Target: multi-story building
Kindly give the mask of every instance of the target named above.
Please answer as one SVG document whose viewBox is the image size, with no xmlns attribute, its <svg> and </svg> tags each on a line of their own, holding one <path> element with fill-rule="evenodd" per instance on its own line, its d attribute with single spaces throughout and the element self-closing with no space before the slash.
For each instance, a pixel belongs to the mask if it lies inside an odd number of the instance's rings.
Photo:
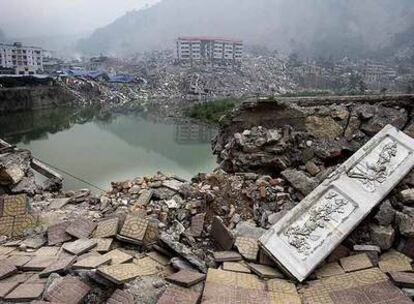
<svg viewBox="0 0 414 304">
<path fill-rule="evenodd" d="M 43 49 L 38 47 L 24 46 L 20 43 L 17 42 L 13 44 L 4 44 L 0 43 L 0 73 L 6 74 L 31 75 L 41 72 L 43 72 Z"/>
<path fill-rule="evenodd" d="M 224 64 L 222 65 L 237 64 L 241 62 L 243 54 L 243 42 L 239 40 L 217 37 L 202 36 L 204 37 L 179 37 L 177 41 L 177 57 L 180 62 L 187 63 L 199 62 L 203 63 Z"/>
</svg>

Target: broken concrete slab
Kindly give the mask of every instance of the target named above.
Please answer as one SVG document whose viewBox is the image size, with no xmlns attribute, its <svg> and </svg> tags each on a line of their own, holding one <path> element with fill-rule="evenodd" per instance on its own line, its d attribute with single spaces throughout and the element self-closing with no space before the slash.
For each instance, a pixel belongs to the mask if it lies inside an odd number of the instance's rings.
<svg viewBox="0 0 414 304">
<path fill-rule="evenodd" d="M 73 242 L 65 243 L 62 247 L 64 250 L 74 255 L 80 255 L 88 251 L 96 246 L 97 244 L 96 240 L 92 239 L 79 239 Z"/>
<path fill-rule="evenodd" d="M 122 264 L 107 266 L 98 267 L 97 272 L 105 278 L 116 284 L 122 284 L 131 280 L 143 274 L 141 267 L 134 263 L 126 263 Z"/>
<path fill-rule="evenodd" d="M 244 273 L 251 273 L 251 271 L 247 266 L 240 262 L 224 262 L 222 266 L 222 270 L 237 272 Z"/>
<path fill-rule="evenodd" d="M 135 302 L 133 295 L 127 292 L 120 289 L 117 289 L 106 302 L 108 304 L 134 304 Z"/>
<path fill-rule="evenodd" d="M 260 240 L 262 247 L 291 275 L 302 282 L 362 220 L 396 185 L 414 166 L 414 140 L 392 126 L 388 125 L 335 171 L 298 205 L 270 229 Z"/>
<path fill-rule="evenodd" d="M 4 260 L 0 262 L 0 279 L 3 279 L 12 275 L 18 272 L 18 269 L 11 263 Z"/>
<path fill-rule="evenodd" d="M 119 218 L 115 217 L 116 218 L 107 219 L 97 223 L 97 226 L 93 236 L 96 238 L 107 238 L 116 236 L 118 232 Z"/>
<path fill-rule="evenodd" d="M 391 279 L 396 286 L 407 288 L 414 288 L 414 273 L 404 272 L 389 272 L 389 275 Z"/>
<path fill-rule="evenodd" d="M 232 234 L 229 230 L 224 224 L 222 220 L 219 216 L 215 216 L 212 221 L 210 234 L 216 241 L 221 248 L 221 249 L 226 250 L 230 250 L 233 246 L 234 242 L 234 238 Z"/>
<path fill-rule="evenodd" d="M 77 257 L 75 255 L 71 256 L 67 255 L 67 256 L 60 257 L 54 262 L 45 268 L 39 275 L 39 277 L 43 278 L 48 276 L 53 273 L 63 273 L 67 271 L 72 265 L 76 260 Z"/>
<path fill-rule="evenodd" d="M 126 219 L 122 228 L 117 237 L 118 239 L 131 242 L 140 245 L 142 244 L 145 236 L 149 221 L 139 216 L 131 215 L 127 215 Z"/>
<path fill-rule="evenodd" d="M 170 258 L 166 256 L 165 256 L 160 253 L 156 251 L 154 251 L 146 253 L 146 255 L 155 261 L 159 263 L 164 266 L 166 266 L 170 264 Z"/>
<path fill-rule="evenodd" d="M 81 260 L 81 261 L 76 262 L 72 267 L 74 269 L 94 269 L 100 267 L 100 266 L 109 264 L 111 262 L 111 258 L 107 256 L 103 255 L 94 255 Z"/>
<path fill-rule="evenodd" d="M 177 286 L 169 286 L 162 295 L 157 302 L 157 304 L 169 304 L 173 303 L 190 304 L 197 304 L 201 295 L 201 292 L 188 289 Z"/>
<path fill-rule="evenodd" d="M 256 261 L 259 250 L 259 246 L 257 240 L 253 238 L 245 237 L 238 236 L 235 241 L 235 245 L 239 252 L 246 260 L 251 261 Z"/>
<path fill-rule="evenodd" d="M 67 242 L 67 241 L 71 240 L 72 236 L 67 233 L 66 234 L 66 230 L 71 224 L 71 222 L 67 221 L 68 222 L 63 222 L 57 223 L 48 227 L 47 231 L 48 241 L 48 245 L 55 245 L 61 243 Z"/>
<path fill-rule="evenodd" d="M 53 285 L 48 289 L 46 294 L 44 298 L 48 301 L 53 302 L 71 304 L 79 304 L 85 297 L 89 292 L 91 288 L 86 284 L 84 283 L 78 278 L 68 276 L 64 278 L 60 281 Z"/>
<path fill-rule="evenodd" d="M 201 236 L 202 233 L 204 228 L 205 213 L 201 213 L 196 215 L 191 218 L 191 224 L 190 231 L 192 236 L 197 237 Z"/>
<path fill-rule="evenodd" d="M 7 301 L 14 302 L 25 302 L 33 300 L 39 299 L 42 294 L 45 287 L 44 284 L 34 283 L 23 283 L 15 288 L 14 290 L 5 296 L 5 300 Z"/>
<path fill-rule="evenodd" d="M 391 303 L 406 304 L 411 303 L 411 299 L 407 297 L 396 287 L 389 281 L 386 275 L 377 268 L 370 268 L 372 269 L 363 270 L 342 275 L 327 278 L 315 281 L 307 288 L 303 291 L 303 298 L 305 303 L 347 304 L 352 303 Z"/>
<path fill-rule="evenodd" d="M 361 270 L 369 268 L 374 267 L 374 266 L 368 255 L 366 253 L 362 253 L 340 259 L 340 263 L 345 272 L 351 272 L 359 270 Z"/>
<path fill-rule="evenodd" d="M 16 286 L 20 284 L 21 283 L 17 281 L 11 282 L 5 282 L 1 281 L 0 284 L 0 299 L 4 299 L 5 296 L 13 290 Z"/>
<path fill-rule="evenodd" d="M 324 265 L 315 271 L 316 277 L 319 279 L 334 276 L 345 274 L 345 273 L 344 269 L 340 266 L 338 262 L 332 262 Z"/>
<path fill-rule="evenodd" d="M 20 255 L 12 255 L 14 256 L 10 256 L 6 261 L 14 265 L 15 267 L 20 268 L 29 262 L 32 258 L 32 256 Z"/>
<path fill-rule="evenodd" d="M 105 254 L 104 253 L 104 257 L 110 259 L 110 265 L 116 265 L 132 261 L 134 257 L 118 249 L 115 249 L 111 251 Z"/>
<path fill-rule="evenodd" d="M 262 265 L 253 263 L 249 263 L 248 266 L 252 271 L 253 272 L 261 278 L 264 279 L 283 278 L 284 278 L 284 275 L 279 271 L 276 268 L 265 265 Z"/>
<path fill-rule="evenodd" d="M 66 234 L 67 233 L 79 239 L 86 238 L 88 238 L 95 229 L 97 225 L 97 224 L 89 219 L 85 218 L 81 218 L 76 220 L 71 223 L 66 230 Z"/>
<path fill-rule="evenodd" d="M 404 271 L 412 271 L 413 269 L 411 265 L 412 260 L 410 258 L 399 252 L 394 250 L 391 250 L 381 255 L 378 263 L 378 267 L 385 273 L 389 272 Z"/>
<path fill-rule="evenodd" d="M 190 287 L 204 280 L 206 276 L 207 275 L 191 271 L 182 270 L 169 276 L 165 278 L 166 281 L 185 287 Z"/>
<path fill-rule="evenodd" d="M 214 251 L 213 254 L 214 260 L 217 262 L 223 262 L 240 261 L 242 260 L 242 256 L 238 253 L 234 251 Z"/>
<path fill-rule="evenodd" d="M 49 201 L 48 210 L 59 210 L 69 203 L 71 200 L 71 198 L 56 198 Z"/>
<path fill-rule="evenodd" d="M 181 187 L 184 183 L 175 179 L 170 179 L 162 182 L 162 186 L 163 186 L 175 191 L 179 191 Z"/>
<path fill-rule="evenodd" d="M 51 256 L 33 256 L 33 258 L 27 263 L 21 267 L 24 271 L 42 271 L 53 263 L 56 262 L 57 258 L 55 255 L 55 257 Z"/>
</svg>

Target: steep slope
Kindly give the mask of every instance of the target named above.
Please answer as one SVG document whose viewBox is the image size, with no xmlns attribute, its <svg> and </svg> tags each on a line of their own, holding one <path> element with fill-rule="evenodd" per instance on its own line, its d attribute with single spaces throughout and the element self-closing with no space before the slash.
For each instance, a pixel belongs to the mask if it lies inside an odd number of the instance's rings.
<svg viewBox="0 0 414 304">
<path fill-rule="evenodd" d="M 123 54 L 132 52 L 172 46 L 178 35 L 209 35 L 232 36 L 244 39 L 247 45 L 259 44 L 285 51 L 297 51 L 313 55 L 357 55 L 387 45 L 391 37 L 407 29 L 414 10 L 414 2 L 407 0 L 312 0 L 254 0 L 165 0 L 145 10 L 130 12 L 106 27 L 97 30 L 88 38 L 79 43 L 80 50 L 91 53 L 118 53 Z"/>
</svg>

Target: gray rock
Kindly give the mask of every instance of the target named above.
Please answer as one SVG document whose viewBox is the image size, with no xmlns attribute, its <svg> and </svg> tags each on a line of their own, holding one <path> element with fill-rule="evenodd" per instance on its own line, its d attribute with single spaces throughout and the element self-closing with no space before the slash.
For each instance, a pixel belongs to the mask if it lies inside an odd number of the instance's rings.
<svg viewBox="0 0 414 304">
<path fill-rule="evenodd" d="M 387 226 L 382 226 L 374 224 L 369 225 L 371 241 L 375 244 L 378 245 L 382 250 L 386 250 L 392 247 L 392 245 L 395 239 L 395 231 L 392 227 L 391 225 Z"/>
<path fill-rule="evenodd" d="M 389 200 L 384 200 L 381 204 L 378 211 L 377 212 L 374 217 L 374 218 L 378 223 L 379 224 L 383 226 L 387 226 L 394 222 L 395 216 L 395 211 L 392 206 Z"/>
<path fill-rule="evenodd" d="M 405 189 L 407 190 L 402 190 L 399 194 L 399 196 L 401 200 L 404 204 L 410 204 L 410 205 L 414 203 L 414 189 Z"/>
<path fill-rule="evenodd" d="M 234 230 L 234 234 L 237 236 L 243 236 L 258 239 L 266 232 L 266 229 L 261 228 L 256 226 L 255 224 L 246 221 L 242 221 L 237 224 L 237 225 Z"/>
<path fill-rule="evenodd" d="M 401 212 L 397 212 L 396 215 L 396 221 L 398 225 L 399 230 L 402 235 L 408 237 L 414 237 L 414 218 L 409 215 L 406 214 Z"/>
<path fill-rule="evenodd" d="M 294 188 L 300 192 L 305 196 L 311 192 L 318 186 L 318 184 L 316 180 L 307 176 L 304 172 L 293 169 L 288 169 L 281 172 L 282 175 L 292 186 Z"/>
</svg>

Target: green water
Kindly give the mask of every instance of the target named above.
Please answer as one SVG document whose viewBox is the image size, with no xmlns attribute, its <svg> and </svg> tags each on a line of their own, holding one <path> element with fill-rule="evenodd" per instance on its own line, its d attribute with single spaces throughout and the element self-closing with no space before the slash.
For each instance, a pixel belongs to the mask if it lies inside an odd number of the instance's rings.
<svg viewBox="0 0 414 304">
<path fill-rule="evenodd" d="M 109 189 L 111 181 L 119 181 L 140 176 L 152 175 L 159 171 L 178 175 L 186 178 L 190 178 L 199 172 L 206 172 L 216 167 L 215 158 L 211 153 L 210 140 L 215 133 L 213 129 L 189 122 L 155 119 L 157 113 L 143 114 L 115 114 L 103 117 L 92 110 L 55 109 L 51 110 L 12 114 L 5 116 L 0 116 L 0 137 L 22 148 L 30 149 L 37 158 L 102 188 Z M 65 189 L 76 189 L 88 186 L 63 173 Z"/>
</svg>

